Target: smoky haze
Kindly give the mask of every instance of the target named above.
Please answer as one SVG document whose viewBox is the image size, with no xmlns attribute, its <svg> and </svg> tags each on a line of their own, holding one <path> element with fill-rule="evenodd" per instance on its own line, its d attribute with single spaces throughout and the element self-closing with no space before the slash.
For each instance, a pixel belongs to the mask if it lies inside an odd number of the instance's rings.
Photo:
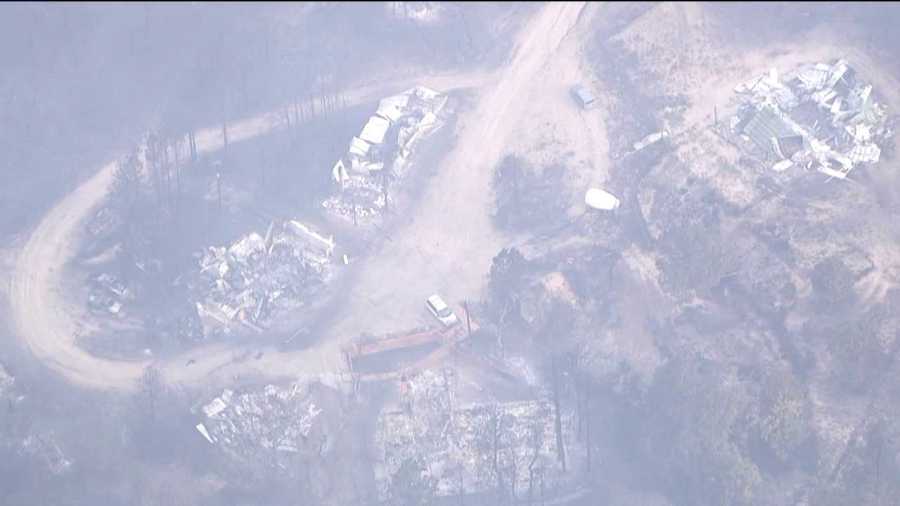
<svg viewBox="0 0 900 506">
<path fill-rule="evenodd" d="M 799 505 L 894 505 L 900 495 L 900 364 L 900 218 L 895 140 L 900 97 L 899 7 L 873 3 L 457 3 L 453 2 L 279 3 L 34 3 L 0 4 L 0 505 L 19 505 Z"/>
</svg>

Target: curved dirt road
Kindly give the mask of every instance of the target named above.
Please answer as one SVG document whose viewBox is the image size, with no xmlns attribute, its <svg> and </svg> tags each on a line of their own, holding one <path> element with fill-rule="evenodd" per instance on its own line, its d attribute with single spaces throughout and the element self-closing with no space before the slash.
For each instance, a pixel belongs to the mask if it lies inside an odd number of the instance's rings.
<svg viewBox="0 0 900 506">
<path fill-rule="evenodd" d="M 523 94 L 548 67 L 560 45 L 579 19 L 584 3 L 552 3 L 539 10 L 520 32 L 511 61 L 485 81 L 490 84 L 480 90 L 475 109 L 459 119 L 456 148 L 442 161 L 439 173 L 430 183 L 417 209 L 408 210 L 412 219 L 393 234 L 393 239 L 363 262 L 361 279 L 349 294 L 340 319 L 315 348 L 287 353 L 268 350 L 260 360 L 247 360 L 245 351 L 226 344 L 208 345 L 158 364 L 167 382 L 184 384 L 247 373 L 276 378 L 335 373 L 342 369 L 340 346 L 362 331 L 377 332 L 407 327 L 420 317 L 422 300 L 432 291 L 441 291 L 449 301 L 479 298 L 493 254 L 505 243 L 491 225 L 491 174 L 517 126 L 528 119 L 528 104 L 522 101 Z M 12 281 L 11 306 L 19 336 L 36 357 L 77 385 L 88 387 L 128 391 L 134 389 L 147 361 L 116 361 L 94 357 L 77 346 L 74 336 L 83 310 L 67 300 L 60 291 L 63 272 L 77 248 L 82 224 L 107 193 L 116 164 L 111 162 L 54 207 L 36 228 L 18 258 Z M 230 125 L 229 138 L 233 142 L 264 134 L 279 124 L 278 113 L 270 113 Z M 471 86 L 483 81 L 481 76 L 434 76 L 417 81 L 442 90 Z M 222 142 L 218 127 L 197 133 L 198 148 L 206 153 L 221 148 Z M 371 86 L 349 93 L 348 103 L 372 97 L 377 87 Z M 184 365 L 189 357 L 197 361 L 189 368 Z"/>
</svg>

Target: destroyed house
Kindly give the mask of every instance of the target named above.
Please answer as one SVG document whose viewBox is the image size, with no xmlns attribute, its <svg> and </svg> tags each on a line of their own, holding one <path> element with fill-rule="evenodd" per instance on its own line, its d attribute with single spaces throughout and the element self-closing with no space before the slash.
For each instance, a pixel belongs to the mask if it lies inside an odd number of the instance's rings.
<svg viewBox="0 0 900 506">
<path fill-rule="evenodd" d="M 286 386 L 267 385 L 261 390 L 251 390 L 239 393 L 227 389 L 219 396 L 201 407 L 204 419 L 194 427 L 206 441 L 219 447 L 236 458 L 253 460 L 263 458 L 266 462 L 277 463 L 270 458 L 288 454 L 305 453 L 316 453 L 319 449 L 321 437 L 324 433 L 318 419 L 323 410 L 317 404 L 315 386 L 299 381 Z"/>
<path fill-rule="evenodd" d="M 197 315 L 203 325 L 205 336 L 216 329 L 226 330 L 234 320 L 258 332 L 263 331 L 259 324 L 273 312 L 292 308 L 318 293 L 327 282 L 331 274 L 330 265 L 335 246 L 333 236 L 325 236 L 299 221 L 289 220 L 279 226 L 271 223 L 264 237 L 252 232 L 227 247 L 210 247 L 200 258 L 198 276 L 191 284 Z"/>
<path fill-rule="evenodd" d="M 566 478 L 558 456 L 574 443 L 574 420 L 571 413 L 563 412 L 557 427 L 551 402 L 545 400 L 460 404 L 456 397 L 455 376 L 434 370 L 425 370 L 401 383 L 401 398 L 405 408 L 384 410 L 377 416 L 375 432 L 375 478 L 380 499 L 388 499 L 391 480 L 404 461 L 419 456 L 426 460 L 426 472 L 435 482 L 437 497 L 486 493 L 496 489 L 499 473 L 513 490 L 524 497 L 535 484 L 530 478 L 530 470 L 543 476 L 541 487 L 549 495 L 561 488 Z M 570 456 L 570 465 L 576 464 Z"/>
<path fill-rule="evenodd" d="M 858 73 L 843 59 L 830 63 L 820 63 L 804 65 L 786 75 L 782 81 L 775 69 L 754 80 L 739 85 L 734 90 L 745 97 L 745 104 L 732 123 L 734 133 L 739 135 L 737 142 L 746 141 L 743 147 L 746 153 L 762 162 L 770 162 L 773 170 L 781 172 L 796 164 L 808 169 L 813 168 L 831 177 L 844 178 L 858 164 L 877 163 L 881 155 L 880 143 L 892 137 L 892 125 L 887 119 L 884 108 L 872 97 L 872 85 L 862 82 Z"/>
<path fill-rule="evenodd" d="M 422 86 L 417 86 L 398 94 L 381 99 L 374 114 L 369 118 L 358 136 L 352 138 L 347 152 L 332 167 L 332 178 L 340 187 L 340 193 L 330 197 L 322 203 L 323 207 L 341 216 L 355 220 L 375 216 L 384 208 L 387 198 L 383 188 L 383 176 L 385 170 L 395 177 L 402 178 L 408 163 L 408 158 L 417 142 L 440 126 L 438 115 L 448 100 L 446 95 Z"/>
</svg>

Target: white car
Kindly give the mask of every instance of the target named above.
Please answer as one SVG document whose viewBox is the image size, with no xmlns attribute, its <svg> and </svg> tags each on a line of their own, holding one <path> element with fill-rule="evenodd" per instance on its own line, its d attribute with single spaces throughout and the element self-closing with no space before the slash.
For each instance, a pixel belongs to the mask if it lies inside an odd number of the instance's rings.
<svg viewBox="0 0 900 506">
<path fill-rule="evenodd" d="M 459 320 L 450 308 L 439 295 L 436 294 L 429 297 L 426 301 L 426 308 L 446 327 L 451 327 L 457 324 Z"/>
</svg>

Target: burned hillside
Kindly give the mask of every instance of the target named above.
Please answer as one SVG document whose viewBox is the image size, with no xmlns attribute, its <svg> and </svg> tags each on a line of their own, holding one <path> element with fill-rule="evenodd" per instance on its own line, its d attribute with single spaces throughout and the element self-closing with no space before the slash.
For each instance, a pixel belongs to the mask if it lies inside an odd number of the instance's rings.
<svg viewBox="0 0 900 506">
<path fill-rule="evenodd" d="M 556 3 L 513 5 L 389 2 L 361 4 L 109 6 L 0 6 L 7 64 L 0 80 L 1 145 L 9 151 L 3 196 L 8 239 L 0 254 L 5 310 L 0 325 L 0 504 L 353 505 L 835 505 L 892 503 L 900 440 L 894 400 L 900 390 L 900 176 L 895 169 L 900 85 L 887 26 L 900 9 L 888 6 L 717 6 L 693 3 Z"/>
</svg>

